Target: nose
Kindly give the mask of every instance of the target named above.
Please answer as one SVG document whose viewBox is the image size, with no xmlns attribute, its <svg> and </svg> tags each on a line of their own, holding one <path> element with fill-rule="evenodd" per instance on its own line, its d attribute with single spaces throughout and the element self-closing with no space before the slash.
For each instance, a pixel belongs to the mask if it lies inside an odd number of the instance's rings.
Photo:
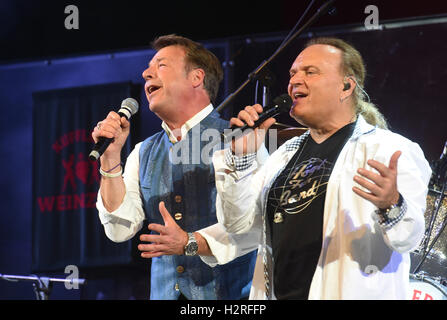
<svg viewBox="0 0 447 320">
<path fill-rule="evenodd" d="M 143 79 L 147 81 L 148 80 L 153 78 L 153 72 L 151 68 L 152 67 L 149 67 L 145 69 L 142 74 Z"/>
<path fill-rule="evenodd" d="M 302 77 L 301 77 L 296 74 L 292 76 L 289 81 L 288 90 L 289 95 L 292 96 L 292 92 L 294 88 L 298 87 L 303 84 L 303 80 Z"/>
<path fill-rule="evenodd" d="M 303 84 L 304 82 L 304 80 L 302 74 L 300 72 L 296 72 L 290 79 L 289 82 L 289 86 L 298 86 Z"/>
<path fill-rule="evenodd" d="M 290 78 L 288 86 L 288 91 L 289 95 L 293 95 L 292 94 L 293 89 L 298 87 L 304 84 L 304 81 L 302 76 L 297 73 Z"/>
</svg>

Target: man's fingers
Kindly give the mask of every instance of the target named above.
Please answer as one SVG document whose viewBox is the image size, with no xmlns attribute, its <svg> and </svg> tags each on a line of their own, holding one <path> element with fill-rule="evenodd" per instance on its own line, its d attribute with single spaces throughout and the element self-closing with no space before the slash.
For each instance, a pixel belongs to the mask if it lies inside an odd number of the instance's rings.
<svg viewBox="0 0 447 320">
<path fill-rule="evenodd" d="M 162 252 L 142 252 L 141 255 L 142 258 L 150 258 L 159 257 L 165 254 Z"/>
<path fill-rule="evenodd" d="M 162 252 L 166 251 L 166 247 L 165 245 L 157 244 L 139 244 L 138 246 L 138 250 L 145 252 Z"/>
<path fill-rule="evenodd" d="M 158 235 L 154 234 L 142 234 L 140 237 L 140 241 L 146 242 L 159 243 L 163 243 L 164 240 L 163 236 Z"/>
<path fill-rule="evenodd" d="M 233 118 L 230 119 L 230 127 L 240 127 L 244 126 L 245 123 L 241 120 L 238 118 L 233 117 Z"/>
<path fill-rule="evenodd" d="M 354 193 L 355 193 L 361 197 L 372 202 L 374 202 L 377 198 L 374 194 L 366 192 L 357 187 L 353 187 L 352 189 Z"/>
<path fill-rule="evenodd" d="M 148 227 L 148 229 L 156 232 L 160 234 L 165 234 L 166 232 L 166 227 L 162 225 L 158 224 L 149 224 Z"/>
<path fill-rule="evenodd" d="M 389 168 L 392 170 L 397 170 L 397 168 L 398 160 L 402 153 L 401 151 L 396 151 L 391 157 L 389 164 Z"/>
<path fill-rule="evenodd" d="M 165 227 L 166 226 L 174 219 L 172 217 L 166 208 L 164 203 L 162 200 L 159 204 L 159 210 L 165 223 Z"/>
<path fill-rule="evenodd" d="M 263 109 L 261 105 L 257 104 L 252 106 L 247 106 L 245 109 L 245 110 L 251 117 L 254 121 L 258 120 L 259 118 L 259 113 L 262 113 Z"/>
<path fill-rule="evenodd" d="M 384 184 L 384 178 L 380 175 L 371 171 L 361 168 L 360 167 L 357 171 L 357 173 L 366 178 L 370 180 L 379 186 L 383 186 Z"/>
<path fill-rule="evenodd" d="M 116 120 L 108 116 L 107 118 L 102 121 L 98 122 L 97 126 L 95 127 L 93 132 L 95 135 L 95 137 L 116 138 L 114 137 L 118 136 L 122 131 L 121 123 L 120 119 Z"/>
<path fill-rule="evenodd" d="M 117 113 L 112 111 L 111 113 L 110 111 L 105 120 L 101 122 L 101 129 L 112 131 L 115 131 L 121 128 L 121 118 Z"/>
<path fill-rule="evenodd" d="M 259 127 L 259 129 L 268 130 L 276 121 L 276 119 L 274 118 L 269 118 L 263 122 Z"/>
<path fill-rule="evenodd" d="M 386 177 L 390 175 L 390 173 L 398 171 L 397 170 L 397 166 L 398 160 L 402 153 L 401 151 L 396 151 L 391 157 L 389 162 L 389 166 L 388 167 L 384 164 L 378 161 L 371 159 L 367 162 L 370 166 L 378 171 L 382 176 Z"/>
<path fill-rule="evenodd" d="M 386 177 L 389 175 L 389 168 L 381 162 L 374 160 L 371 159 L 367 161 L 368 165 L 375 169 L 379 172 L 381 176 Z"/>
<path fill-rule="evenodd" d="M 130 126 L 130 122 L 124 117 L 122 117 L 121 120 L 121 126 L 119 126 L 123 129 L 125 129 L 129 127 Z"/>
<path fill-rule="evenodd" d="M 245 123 L 249 125 L 249 126 L 253 126 L 254 125 L 254 121 L 252 117 L 249 112 L 245 111 L 247 110 L 243 110 L 239 112 L 238 117 L 241 120 Z"/>
<path fill-rule="evenodd" d="M 377 185 L 374 183 L 372 183 L 367 180 L 363 178 L 358 176 L 354 176 L 354 181 L 357 183 L 361 186 L 369 190 L 371 193 L 372 194 L 376 196 L 380 196 L 381 190 L 381 188 Z"/>
</svg>

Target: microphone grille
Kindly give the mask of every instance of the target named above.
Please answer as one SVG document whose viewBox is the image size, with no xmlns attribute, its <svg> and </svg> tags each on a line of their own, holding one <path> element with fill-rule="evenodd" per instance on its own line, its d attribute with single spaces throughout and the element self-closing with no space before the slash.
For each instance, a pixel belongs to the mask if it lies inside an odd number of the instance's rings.
<svg viewBox="0 0 447 320">
<path fill-rule="evenodd" d="M 293 102 L 291 97 L 287 94 L 283 94 L 277 97 L 272 101 L 275 103 L 273 104 L 278 106 L 278 110 L 279 109 L 283 112 L 285 112 L 289 110 Z"/>
<path fill-rule="evenodd" d="M 131 115 L 133 115 L 137 112 L 139 108 L 139 104 L 138 103 L 135 99 L 131 98 L 125 98 L 127 99 L 123 100 L 121 106 L 123 107 L 127 107 L 127 108 L 131 113 Z"/>
</svg>

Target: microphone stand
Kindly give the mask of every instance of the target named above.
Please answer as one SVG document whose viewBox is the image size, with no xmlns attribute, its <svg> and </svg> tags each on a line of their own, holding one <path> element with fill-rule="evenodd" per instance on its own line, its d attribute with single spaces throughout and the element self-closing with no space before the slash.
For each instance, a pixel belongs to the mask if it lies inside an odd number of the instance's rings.
<svg viewBox="0 0 447 320">
<path fill-rule="evenodd" d="M 17 282 L 18 281 L 24 281 L 33 282 L 33 286 L 37 301 L 38 300 L 48 300 L 52 289 L 53 283 L 56 282 L 66 283 L 73 284 L 74 282 L 78 284 L 83 285 L 86 283 L 86 279 L 65 279 L 44 277 L 40 277 L 36 275 L 27 276 L 23 276 L 11 275 L 0 274 L 0 279 Z"/>
<path fill-rule="evenodd" d="M 322 5 L 312 17 L 296 32 L 284 43 L 277 49 L 271 57 L 261 63 L 253 72 L 248 75 L 248 79 L 235 91 L 228 96 L 216 109 L 220 113 L 247 85 L 254 80 L 259 80 L 264 68 L 285 48 L 299 35 L 307 28 L 311 25 L 320 17 L 329 11 L 330 7 L 335 0 L 330 0 Z"/>
<path fill-rule="evenodd" d="M 266 68 L 259 77 L 257 81 L 256 80 L 255 97 L 255 104 L 262 104 L 260 105 L 265 106 L 269 105 L 270 101 L 270 88 L 275 82 L 275 78 L 273 74 Z M 260 103 L 259 101 L 259 86 L 261 86 L 262 93 L 262 99 Z"/>
</svg>

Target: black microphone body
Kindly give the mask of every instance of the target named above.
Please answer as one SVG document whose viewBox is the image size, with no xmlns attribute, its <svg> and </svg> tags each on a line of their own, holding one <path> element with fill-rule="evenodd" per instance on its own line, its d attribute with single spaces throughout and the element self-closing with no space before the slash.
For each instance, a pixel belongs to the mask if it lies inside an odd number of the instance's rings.
<svg viewBox="0 0 447 320">
<path fill-rule="evenodd" d="M 241 127 L 231 126 L 232 132 L 225 132 L 221 134 L 222 141 L 227 143 L 234 139 L 238 138 L 246 134 L 251 131 L 246 129 L 254 129 L 258 127 L 266 120 L 279 114 L 289 111 L 292 104 L 292 100 L 288 94 L 284 94 L 279 96 L 273 100 L 273 107 L 264 112 L 260 114 L 258 120 L 255 121 L 253 126 L 249 126 L 248 123 Z"/>
<path fill-rule="evenodd" d="M 139 107 L 138 102 L 134 99 L 128 98 L 122 101 L 121 107 L 117 113 L 121 117 L 125 117 L 128 121 L 131 117 L 131 116 L 137 112 Z M 89 155 L 89 160 L 98 160 L 108 147 L 114 140 L 113 138 L 100 137 L 95 145 Z"/>
</svg>

